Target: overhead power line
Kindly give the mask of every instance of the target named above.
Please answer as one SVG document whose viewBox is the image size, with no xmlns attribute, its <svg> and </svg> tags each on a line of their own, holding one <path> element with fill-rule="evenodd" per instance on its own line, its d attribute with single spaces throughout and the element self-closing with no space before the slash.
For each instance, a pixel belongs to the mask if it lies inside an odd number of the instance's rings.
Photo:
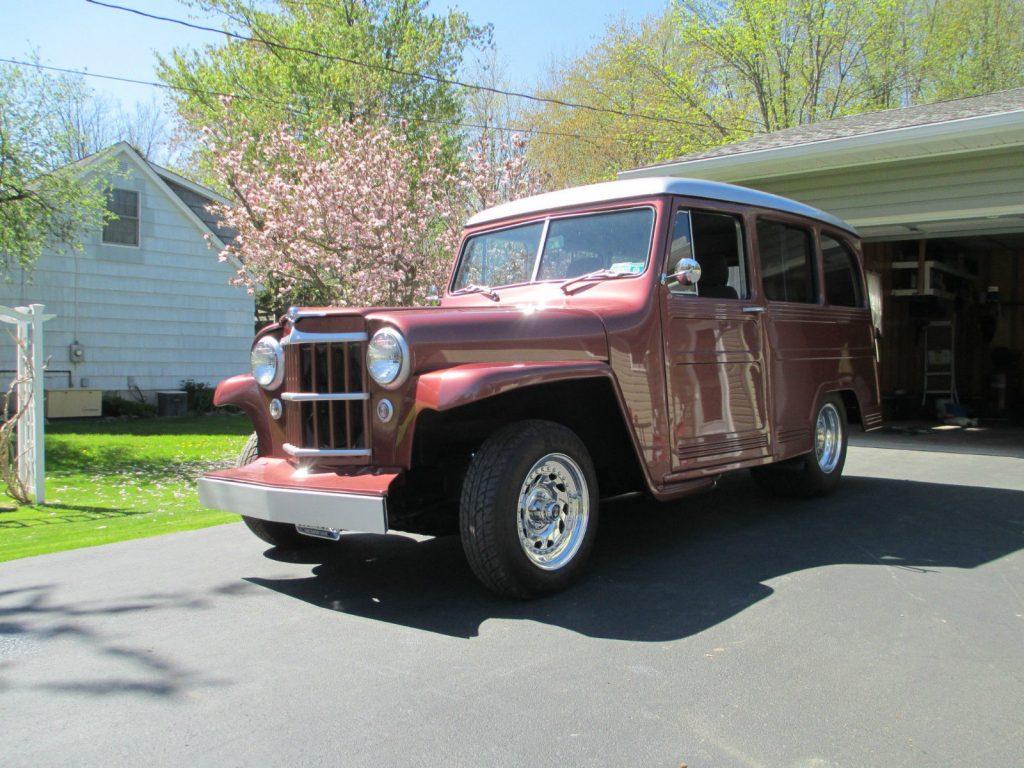
<svg viewBox="0 0 1024 768">
<path fill-rule="evenodd" d="M 459 80 L 412 70 L 407 70 L 385 64 L 369 63 L 355 59 L 312 49 L 272 41 L 219 28 L 204 25 L 182 19 L 155 14 L 122 5 L 94 0 L 85 0 L 91 4 L 136 15 L 148 19 L 170 23 L 196 30 L 220 34 L 239 41 L 255 43 L 271 48 L 293 52 L 405 77 L 416 78 L 443 85 L 485 92 L 573 109 L 577 109 L 629 118 L 674 124 L 687 127 L 702 127 L 698 124 L 679 119 L 639 112 L 635 112 L 565 100 Z"/>
<path fill-rule="evenodd" d="M 242 93 L 230 93 L 216 90 L 196 89 L 160 82 L 99 73 L 83 70 L 60 67 L 38 63 L 0 57 L 0 62 L 24 67 L 113 81 L 130 83 L 159 88 L 166 90 L 222 98 L 238 99 L 275 105 L 293 114 L 308 117 L 309 113 L 278 100 Z M 531 128 L 444 120 L 425 117 L 411 117 L 384 112 L 383 116 L 412 123 L 424 123 L 486 131 L 491 130 L 498 132 L 550 136 L 574 139 L 582 141 L 625 141 L 623 137 L 604 135 L 586 134 Z"/>
</svg>

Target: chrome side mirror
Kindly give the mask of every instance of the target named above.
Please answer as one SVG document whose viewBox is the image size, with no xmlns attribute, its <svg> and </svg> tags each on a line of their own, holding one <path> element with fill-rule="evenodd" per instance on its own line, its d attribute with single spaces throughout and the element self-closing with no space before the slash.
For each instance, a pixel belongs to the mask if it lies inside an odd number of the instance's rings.
<svg viewBox="0 0 1024 768">
<path fill-rule="evenodd" d="M 700 280 L 702 271 L 698 261 L 690 257 L 684 257 L 679 260 L 676 265 L 672 277 L 680 284 L 686 286 L 696 286 Z"/>
<path fill-rule="evenodd" d="M 440 296 L 439 289 L 435 284 L 428 287 L 426 299 L 428 303 L 433 306 L 436 306 L 440 304 Z"/>
</svg>

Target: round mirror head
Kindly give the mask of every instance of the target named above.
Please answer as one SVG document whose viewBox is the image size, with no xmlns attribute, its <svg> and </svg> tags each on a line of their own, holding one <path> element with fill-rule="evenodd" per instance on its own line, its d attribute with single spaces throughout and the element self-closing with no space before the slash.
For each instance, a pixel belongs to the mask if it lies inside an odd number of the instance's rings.
<svg viewBox="0 0 1024 768">
<path fill-rule="evenodd" d="M 687 285 L 695 285 L 699 282 L 701 275 L 701 267 L 698 261 L 690 257 L 684 257 L 678 261 L 675 268 L 674 277 L 680 284 Z"/>
</svg>

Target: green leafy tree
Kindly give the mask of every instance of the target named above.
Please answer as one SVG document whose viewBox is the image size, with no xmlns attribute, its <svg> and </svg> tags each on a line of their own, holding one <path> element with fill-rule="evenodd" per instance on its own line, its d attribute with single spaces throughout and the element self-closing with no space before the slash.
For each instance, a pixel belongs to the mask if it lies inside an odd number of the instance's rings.
<svg viewBox="0 0 1024 768">
<path fill-rule="evenodd" d="M 58 82 L 38 72 L 11 67 L 0 67 L 0 260 L 0 275 L 6 276 L 13 266 L 30 268 L 47 245 L 80 247 L 78 238 L 85 229 L 100 227 L 107 217 L 105 195 L 106 180 L 111 170 L 108 163 L 94 162 L 86 172 L 69 162 L 78 159 L 83 137 L 80 127 L 67 120 L 67 82 Z"/>
<path fill-rule="evenodd" d="M 1016 0 L 934 0 L 920 3 L 921 8 L 915 16 L 921 29 L 915 37 L 922 40 L 919 68 L 922 74 L 917 79 L 911 70 L 911 85 L 917 85 L 908 91 L 910 102 L 923 102 L 983 94 L 1024 85 L 1024 2 Z"/>
<path fill-rule="evenodd" d="M 529 159 L 549 176 L 554 187 L 610 178 L 619 170 L 648 162 L 651 158 L 677 156 L 697 148 L 724 142 L 736 136 L 735 126 L 743 122 L 732 99 L 716 99 L 714 84 L 691 46 L 687 46 L 676 32 L 672 17 L 668 14 L 633 25 L 618 21 L 609 26 L 604 37 L 581 58 L 552 67 L 544 94 L 550 97 L 579 102 L 635 115 L 631 117 L 548 104 L 525 115 L 525 120 L 540 132 L 530 140 Z"/>
<path fill-rule="evenodd" d="M 629 112 L 644 112 L 658 120 L 570 111 L 550 105 L 534 112 L 533 123 L 551 130 L 573 132 L 584 138 L 538 136 L 531 145 L 531 160 L 558 182 L 575 183 L 613 177 L 614 171 L 659 161 L 748 136 L 858 113 L 973 95 L 1024 85 L 1024 3 L 1016 0 L 675 0 L 665 13 L 635 25 L 612 24 L 603 38 L 580 58 L 553 71 L 548 95 L 600 104 Z"/>
<path fill-rule="evenodd" d="M 260 133 L 285 122 L 315 138 L 318 128 L 341 121 L 385 122 L 397 127 L 406 118 L 406 136 L 416 146 L 426 147 L 430 136 L 441 135 L 448 159 L 453 165 L 460 148 L 459 128 L 452 125 L 462 117 L 462 98 L 457 88 L 444 82 L 402 74 L 415 71 L 445 81 L 455 77 L 467 48 L 489 45 L 490 30 L 472 25 L 464 13 L 453 11 L 443 16 L 431 14 L 422 0 L 282 0 L 271 4 L 245 0 L 197 0 L 198 9 L 224 19 L 225 28 L 261 43 L 232 39 L 197 51 L 177 50 L 159 58 L 158 74 L 166 83 L 182 90 L 174 97 L 186 128 L 196 136 L 204 129 L 227 124 L 228 110 L 247 119 L 241 123 Z M 196 158 L 200 173 L 215 185 L 209 155 Z M 216 94 L 235 95 L 228 104 Z"/>
</svg>

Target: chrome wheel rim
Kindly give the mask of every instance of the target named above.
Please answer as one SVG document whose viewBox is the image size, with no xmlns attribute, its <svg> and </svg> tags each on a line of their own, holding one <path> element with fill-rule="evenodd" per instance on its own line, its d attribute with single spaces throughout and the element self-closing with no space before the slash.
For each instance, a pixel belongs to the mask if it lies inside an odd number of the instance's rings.
<svg viewBox="0 0 1024 768">
<path fill-rule="evenodd" d="M 838 410 L 833 404 L 827 403 L 821 409 L 817 417 L 815 435 L 815 452 L 819 467 L 824 473 L 828 474 L 834 471 L 839 461 L 842 445 L 842 424 Z"/>
<path fill-rule="evenodd" d="M 589 521 L 589 492 L 583 471 L 573 459 L 562 453 L 552 453 L 546 455 L 534 464 L 523 481 L 517 507 L 517 525 L 520 544 L 530 562 L 543 570 L 557 570 L 568 564 L 578 552 L 585 536 Z"/>
</svg>

